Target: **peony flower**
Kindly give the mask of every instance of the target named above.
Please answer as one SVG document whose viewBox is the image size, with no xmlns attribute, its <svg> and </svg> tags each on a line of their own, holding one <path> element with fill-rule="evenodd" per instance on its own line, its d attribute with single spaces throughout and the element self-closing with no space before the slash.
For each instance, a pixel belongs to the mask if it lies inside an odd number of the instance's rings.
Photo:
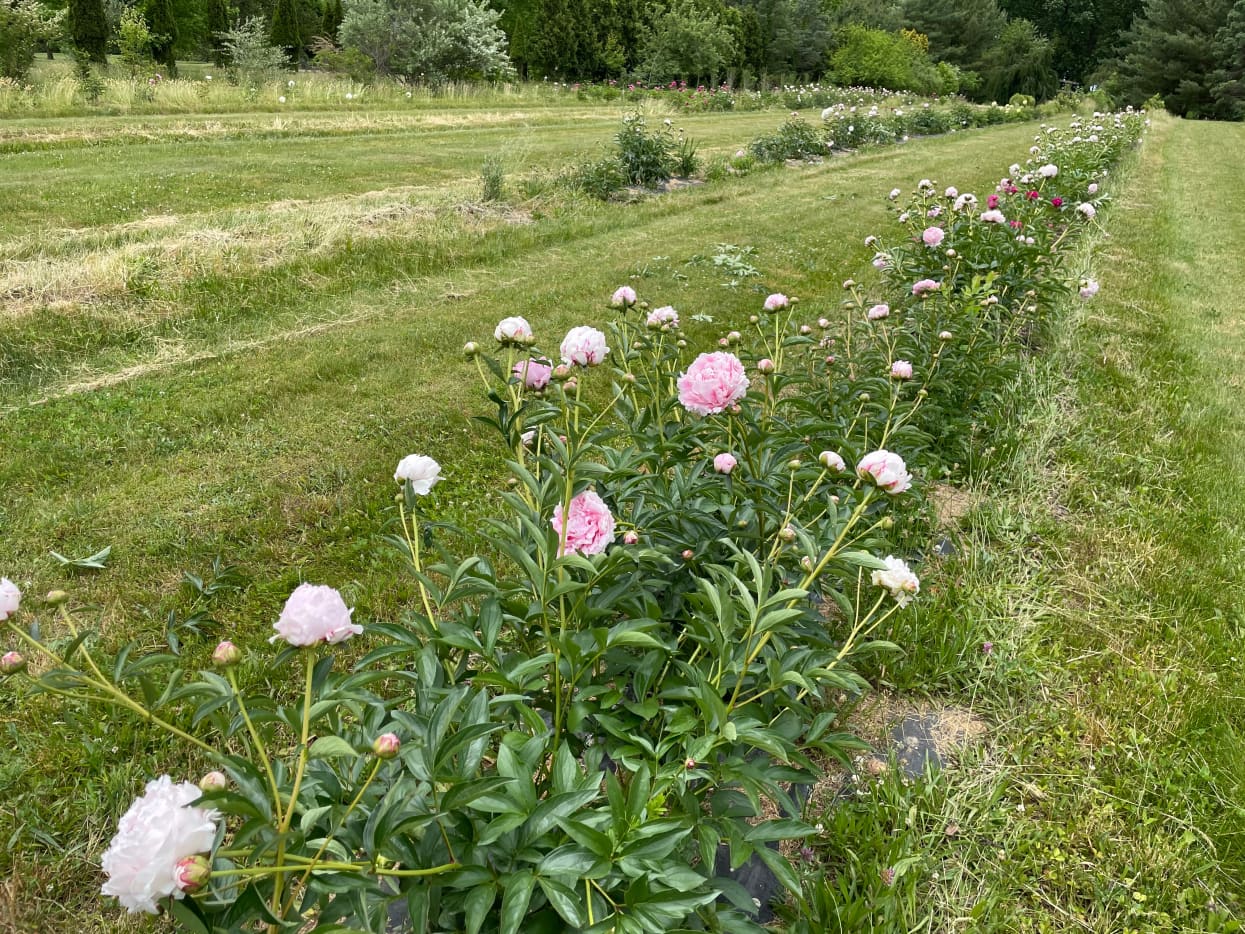
<svg viewBox="0 0 1245 934">
<path fill-rule="evenodd" d="M 25 669 L 27 664 L 25 659 L 18 651 L 9 651 L 0 657 L 0 676 L 7 676 L 19 673 Z"/>
<path fill-rule="evenodd" d="M 523 345 L 532 343 L 534 339 L 534 334 L 530 325 L 523 317 L 514 316 L 506 318 L 499 322 L 495 329 L 494 335 L 496 340 L 503 344 L 510 344 Z"/>
<path fill-rule="evenodd" d="M 651 311 L 646 320 L 647 327 L 654 330 L 668 330 L 678 328 L 679 324 L 678 313 L 672 306 L 664 306 Z"/>
<path fill-rule="evenodd" d="M 877 252 L 872 259 L 871 262 L 874 267 L 880 269 L 888 268 L 890 261 L 889 253 L 881 252 Z"/>
<path fill-rule="evenodd" d="M 888 304 L 876 304 L 867 310 L 867 319 L 871 321 L 883 319 L 889 316 L 890 310 Z"/>
<path fill-rule="evenodd" d="M 930 247 L 937 247 L 943 242 L 945 235 L 943 229 L 937 226 L 932 226 L 925 229 L 922 235 L 922 239 L 925 244 Z"/>
<path fill-rule="evenodd" d="M 713 465 L 715 471 L 728 476 L 737 465 L 737 460 L 735 456 L 727 451 L 714 456 Z"/>
<path fill-rule="evenodd" d="M 954 199 L 958 197 L 958 190 L 954 187 L 949 187 L 944 191 L 944 196 L 948 199 Z"/>
<path fill-rule="evenodd" d="M 1091 203 L 1081 203 L 1077 205 L 1076 211 L 1082 214 L 1087 219 L 1093 219 L 1096 215 L 1096 209 Z"/>
<path fill-rule="evenodd" d="M 893 556 L 887 556 L 883 561 L 887 568 L 874 570 L 871 576 L 871 580 L 874 586 L 878 586 L 888 590 L 900 607 L 906 607 L 919 591 L 919 579 L 909 568 L 904 561 Z"/>
<path fill-rule="evenodd" d="M 825 468 L 836 473 L 840 473 L 846 470 L 846 464 L 842 457 L 837 452 L 826 450 L 819 453 L 819 461 Z"/>
<path fill-rule="evenodd" d="M 394 733 L 388 732 L 377 736 L 372 745 L 372 751 L 379 759 L 386 760 L 396 757 L 400 750 L 401 744 L 400 738 Z"/>
<path fill-rule="evenodd" d="M 899 188 L 894 188 L 888 195 L 889 200 L 895 200 L 900 196 L 901 192 Z"/>
<path fill-rule="evenodd" d="M 513 368 L 513 375 L 521 380 L 526 388 L 538 391 L 544 389 L 548 384 L 552 375 L 552 367 L 548 361 L 542 360 L 531 359 L 516 363 Z"/>
<path fill-rule="evenodd" d="M 181 860 L 211 851 L 216 836 L 218 812 L 213 809 L 188 806 L 201 796 L 201 790 L 189 781 L 176 784 L 166 775 L 148 783 L 142 796 L 136 799 L 120 820 L 118 829 L 102 859 L 103 872 L 109 877 L 102 887 L 102 894 L 116 897 L 129 912 L 157 913 L 157 901 L 170 896 L 180 900 L 184 895 L 178 876 L 178 866 Z"/>
<path fill-rule="evenodd" d="M 623 540 L 626 545 L 636 545 L 639 541 L 639 535 L 637 531 L 633 530 L 629 530 L 623 535 Z"/>
<path fill-rule="evenodd" d="M 1087 193 L 1092 196 L 1098 192 L 1099 188 L 1098 183 L 1090 183 L 1087 188 Z"/>
<path fill-rule="evenodd" d="M 718 352 L 700 354 L 677 380 L 679 402 L 691 412 L 704 416 L 720 413 L 744 397 L 748 389 L 749 381 L 742 364 L 736 356 L 728 352 Z"/>
<path fill-rule="evenodd" d="M 320 642 L 339 643 L 354 635 L 363 633 L 362 627 L 351 622 L 352 609 L 347 608 L 339 592 L 332 587 L 303 583 L 294 590 L 288 599 L 277 622 L 272 626 L 277 633 L 268 640 L 273 643 L 279 638 L 296 647 L 310 646 Z"/>
<path fill-rule="evenodd" d="M 999 198 L 997 194 L 990 194 L 987 199 L 987 208 L 992 210 L 998 207 L 999 202 Z"/>
<path fill-rule="evenodd" d="M 920 297 L 924 296 L 940 289 L 940 283 L 931 279 L 923 279 L 914 283 L 911 290 L 913 295 Z"/>
<path fill-rule="evenodd" d="M 0 621 L 6 620 L 18 610 L 21 600 L 21 593 L 18 587 L 8 578 L 0 578 Z"/>
<path fill-rule="evenodd" d="M 1057 208 L 1061 207 L 1063 203 L 1063 198 L 1056 196 L 1051 198 L 1050 202 L 1053 207 Z"/>
<path fill-rule="evenodd" d="M 611 305 L 614 307 L 630 307 L 636 303 L 637 297 L 635 290 L 625 285 L 618 288 L 613 294 L 611 298 Z"/>
<path fill-rule="evenodd" d="M 573 550 L 587 556 L 604 552 L 614 537 L 615 521 L 608 507 L 597 493 L 591 490 L 587 490 L 570 499 L 564 543 L 563 538 L 563 510 L 560 502 L 554 509 L 552 525 L 559 538 L 559 557 Z"/>
<path fill-rule="evenodd" d="M 1038 175 L 1044 178 L 1054 178 L 1058 173 L 1058 167 L 1053 164 L 1045 164 L 1036 171 Z"/>
<path fill-rule="evenodd" d="M 979 217 L 983 222 L 992 223 L 1004 223 L 1006 220 L 1005 215 L 1000 211 L 996 209 L 984 211 Z"/>
<path fill-rule="evenodd" d="M 602 363 L 609 352 L 605 336 L 600 330 L 587 326 L 578 326 L 570 330 L 563 340 L 560 348 L 562 360 L 568 364 L 590 367 Z"/>
<path fill-rule="evenodd" d="M 1099 292 L 1099 284 L 1094 280 L 1088 279 L 1082 281 L 1078 293 L 1081 299 L 1087 301 L 1094 297 Z"/>
<path fill-rule="evenodd" d="M 967 208 L 977 205 L 977 198 L 972 193 L 966 193 L 959 196 L 955 201 L 952 208 L 958 212 L 962 212 Z"/>
<path fill-rule="evenodd" d="M 427 495 L 431 489 L 440 479 L 440 466 L 433 458 L 422 455 L 412 454 L 403 458 L 397 466 L 394 477 L 397 482 L 409 481 L 413 492 L 418 495 Z"/>
<path fill-rule="evenodd" d="M 880 449 L 865 456 L 857 465 L 856 471 L 859 478 L 872 480 L 877 487 L 893 495 L 906 491 L 911 485 L 911 477 L 902 458 L 897 454 Z"/>
<path fill-rule="evenodd" d="M 781 293 L 773 293 L 766 298 L 764 304 L 764 310 L 772 312 L 788 307 L 789 303 L 788 297 Z"/>
<path fill-rule="evenodd" d="M 911 379 L 913 375 L 913 367 L 910 361 L 903 360 L 897 360 L 892 363 L 890 373 L 891 377 L 895 379 L 904 380 Z"/>
</svg>

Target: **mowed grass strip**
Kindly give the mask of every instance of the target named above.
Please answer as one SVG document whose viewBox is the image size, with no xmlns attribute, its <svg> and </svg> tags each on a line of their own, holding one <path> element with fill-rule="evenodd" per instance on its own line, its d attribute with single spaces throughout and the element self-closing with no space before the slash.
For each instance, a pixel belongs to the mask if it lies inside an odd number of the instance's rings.
<svg viewBox="0 0 1245 934">
<path fill-rule="evenodd" d="M 7 444 L 0 474 L 3 572 L 33 596 L 57 586 L 69 589 L 110 646 L 135 638 L 150 648 L 163 644 L 167 613 L 187 614 L 191 601 L 179 586 L 182 570 L 204 575 L 215 557 L 244 568 L 249 584 L 212 607 L 213 623 L 200 635 L 186 634 L 184 652 L 192 666 L 223 636 L 256 647 L 292 586 L 304 579 L 341 587 L 361 620 L 399 618 L 412 593 L 380 537 L 392 519 L 393 464 L 415 450 L 437 457 L 447 476 L 430 501 L 433 514 L 472 528 L 495 508 L 505 451 L 470 417 L 487 409 L 474 369 L 460 357 L 464 339 L 489 340 L 496 320 L 512 313 L 529 317 L 544 348 L 553 352 L 568 326 L 602 322 L 611 289 L 628 280 L 649 300 L 714 319 L 694 327 L 687 359 L 748 318 L 773 288 L 803 297 L 808 319 L 839 316 L 842 279 L 869 269 L 864 237 L 880 228 L 886 215 L 885 191 L 928 177 L 984 192 L 1030 143 L 1032 124 L 928 140 L 814 167 L 764 173 L 632 205 L 602 205 L 548 217 L 498 237 L 467 263 L 431 272 L 394 243 L 359 252 L 340 250 L 336 262 L 375 265 L 343 291 L 329 277 L 307 277 L 297 295 L 256 276 L 237 284 L 261 310 L 274 291 L 285 304 L 338 322 L 314 332 L 274 333 L 245 350 L 148 373 L 100 390 L 65 396 L 0 415 Z M 46 898 L 34 915 L 47 929 L 115 930 L 94 895 L 99 850 L 142 775 L 197 768 L 170 757 L 163 739 L 142 728 L 116 726 L 100 712 L 35 701 L 14 709 L 13 687 L 0 684 L 11 747 L 0 771 L 0 838 L 15 841 L 1 859 L 17 897 Z M 731 276 L 711 262 L 722 242 L 756 248 L 750 259 L 764 274 L 730 287 Z M 71 575 L 47 556 L 50 549 L 77 558 L 112 547 L 108 571 Z M 282 674 L 265 672 L 259 651 L 246 674 L 283 692 Z M 488 540 L 467 538 L 455 546 L 486 549 Z"/>
</svg>

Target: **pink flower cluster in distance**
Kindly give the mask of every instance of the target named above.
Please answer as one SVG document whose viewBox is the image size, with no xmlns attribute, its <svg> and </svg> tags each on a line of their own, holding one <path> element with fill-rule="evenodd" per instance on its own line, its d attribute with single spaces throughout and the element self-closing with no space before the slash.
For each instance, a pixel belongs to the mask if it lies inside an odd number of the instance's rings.
<svg viewBox="0 0 1245 934">
<path fill-rule="evenodd" d="M 614 539 L 615 529 L 615 520 L 607 505 L 595 491 L 585 490 L 571 499 L 567 513 L 565 537 L 563 542 L 563 513 L 562 504 L 556 505 L 553 514 L 552 525 L 559 538 L 559 557 L 573 551 L 586 555 L 602 554 Z"/>
<path fill-rule="evenodd" d="M 679 402 L 687 409 L 695 414 L 706 416 L 720 413 L 744 397 L 748 389 L 749 381 L 741 362 L 733 353 L 719 351 L 699 355 L 677 381 Z"/>
</svg>

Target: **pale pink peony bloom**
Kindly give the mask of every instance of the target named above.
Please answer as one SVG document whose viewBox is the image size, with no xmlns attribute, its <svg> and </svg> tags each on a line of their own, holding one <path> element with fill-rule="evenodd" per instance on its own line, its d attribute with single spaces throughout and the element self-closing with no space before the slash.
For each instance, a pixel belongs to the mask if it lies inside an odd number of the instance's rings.
<svg viewBox="0 0 1245 934">
<path fill-rule="evenodd" d="M 742 364 L 733 353 L 719 352 L 700 354 L 677 380 L 679 402 L 692 413 L 705 416 L 722 412 L 744 397 L 748 389 L 749 381 Z"/>
<path fill-rule="evenodd" d="M 871 264 L 876 268 L 883 269 L 888 267 L 890 262 L 890 258 L 889 254 L 882 252 L 877 252 L 871 260 Z"/>
<path fill-rule="evenodd" d="M 954 199 L 958 197 L 958 190 L 954 187 L 949 187 L 945 189 L 944 196 L 949 199 Z"/>
<path fill-rule="evenodd" d="M 542 360 L 531 359 L 516 363 L 513 368 L 513 375 L 523 382 L 526 388 L 538 391 L 544 389 L 548 384 L 552 375 L 552 367 L 548 361 Z"/>
<path fill-rule="evenodd" d="M 902 360 L 897 360 L 892 363 L 890 373 L 891 377 L 895 379 L 904 380 L 911 379 L 913 375 L 913 366 L 910 361 Z"/>
<path fill-rule="evenodd" d="M 980 219 L 984 222 L 989 223 L 1006 223 L 1006 216 L 999 209 L 991 209 L 984 212 L 980 215 Z"/>
<path fill-rule="evenodd" d="M 901 192 L 900 188 L 895 188 L 891 190 L 888 196 L 889 200 L 895 200 L 900 196 Z"/>
<path fill-rule="evenodd" d="M 931 279 L 923 279 L 914 283 L 911 290 L 913 295 L 920 297 L 939 290 L 941 286 L 939 282 Z"/>
<path fill-rule="evenodd" d="M 18 610 L 21 600 L 21 593 L 18 587 L 8 578 L 0 578 L 0 621 L 6 620 Z"/>
<path fill-rule="evenodd" d="M 945 237 L 945 233 L 942 228 L 935 226 L 931 226 L 922 232 L 922 240 L 928 247 L 938 247 L 943 241 Z"/>
<path fill-rule="evenodd" d="M 341 594 L 332 587 L 305 583 L 295 589 L 288 599 L 277 622 L 272 626 L 277 633 L 268 640 L 273 643 L 279 638 L 296 647 L 310 646 L 321 642 L 338 643 L 363 632 L 362 627 L 351 622 L 352 609 L 347 608 Z"/>
<path fill-rule="evenodd" d="M 735 456 L 728 452 L 724 452 L 715 456 L 713 461 L 714 471 L 728 476 L 737 465 L 737 460 Z"/>
<path fill-rule="evenodd" d="M 764 310 L 772 312 L 788 307 L 789 303 L 788 297 L 781 293 L 773 293 L 768 296 L 764 303 Z"/>
<path fill-rule="evenodd" d="M 409 480 L 413 492 L 418 495 L 427 495 L 431 489 L 440 479 L 440 465 L 431 457 L 416 454 L 412 454 L 403 458 L 396 467 L 394 478 L 399 484 Z"/>
<path fill-rule="evenodd" d="M 836 452 L 828 450 L 821 452 L 819 456 L 820 463 L 827 469 L 837 473 L 842 473 L 846 468 L 846 464 L 842 457 Z"/>
<path fill-rule="evenodd" d="M 554 509 L 552 525 L 559 538 L 559 557 L 573 551 L 586 555 L 603 553 L 614 538 L 615 521 L 608 507 L 595 491 L 585 490 L 570 500 L 564 543 L 563 538 L 563 511 L 560 502 Z"/>
<path fill-rule="evenodd" d="M 889 316 L 890 310 L 888 304 L 876 304 L 868 309 L 866 317 L 871 321 L 884 319 Z"/>
<path fill-rule="evenodd" d="M 865 246 L 870 247 L 874 246 L 878 243 L 878 239 L 875 235 L 871 235 L 866 237 L 864 242 Z"/>
<path fill-rule="evenodd" d="M 1096 215 L 1096 209 L 1091 203 L 1081 203 L 1077 205 L 1076 211 L 1080 213 L 1088 219 L 1093 219 Z"/>
<path fill-rule="evenodd" d="M 590 367 L 603 363 L 609 351 L 604 333 L 589 326 L 578 326 L 570 330 L 563 340 L 560 348 L 562 360 L 568 364 Z"/>
<path fill-rule="evenodd" d="M 1098 192 L 1099 188 L 1098 183 L 1090 183 L 1087 188 L 1087 193 L 1092 196 Z"/>
<path fill-rule="evenodd" d="M 1045 164 L 1036 171 L 1038 175 L 1044 178 L 1054 178 L 1058 173 L 1058 167 L 1053 164 Z"/>
<path fill-rule="evenodd" d="M 671 306 L 664 306 L 651 311 L 646 320 L 647 327 L 654 330 L 667 330 L 679 328 L 678 312 Z"/>
<path fill-rule="evenodd" d="M 136 799 L 120 820 L 118 830 L 102 859 L 102 868 L 108 878 L 101 889 L 103 894 L 116 897 L 127 911 L 156 914 L 158 901 L 166 897 L 183 898 L 177 871 L 180 860 L 211 851 L 216 836 L 218 812 L 212 809 L 188 806 L 202 795 L 200 788 L 189 782 L 175 783 L 166 775 L 148 783 L 142 796 Z"/>
<path fill-rule="evenodd" d="M 911 571 L 904 561 L 893 556 L 888 556 L 883 560 L 887 568 L 874 570 L 871 576 L 871 580 L 874 586 L 878 586 L 888 590 L 900 607 L 906 607 L 919 591 L 919 580 L 916 574 Z"/>
<path fill-rule="evenodd" d="M 977 199 L 972 193 L 966 193 L 959 196 L 955 201 L 953 205 L 953 209 L 958 212 L 962 212 L 967 208 L 974 207 L 977 203 Z"/>
<path fill-rule="evenodd" d="M 503 344 L 517 344 L 522 345 L 532 343 L 534 339 L 534 334 L 530 325 L 523 317 L 514 316 L 505 318 L 496 326 L 494 334 L 496 340 Z"/>
<path fill-rule="evenodd" d="M 893 495 L 906 491 L 911 485 L 911 477 L 902 458 L 897 454 L 880 449 L 867 455 L 858 463 L 856 471 L 859 477 L 873 481 L 877 487 Z"/>
<path fill-rule="evenodd" d="M 613 294 L 611 298 L 611 305 L 614 307 L 630 307 L 636 303 L 637 297 L 635 290 L 629 286 L 624 285 L 618 288 Z"/>
<path fill-rule="evenodd" d="M 1078 293 L 1081 299 L 1088 301 L 1094 297 L 1099 292 L 1099 284 L 1094 280 L 1088 279 L 1082 281 Z"/>
</svg>

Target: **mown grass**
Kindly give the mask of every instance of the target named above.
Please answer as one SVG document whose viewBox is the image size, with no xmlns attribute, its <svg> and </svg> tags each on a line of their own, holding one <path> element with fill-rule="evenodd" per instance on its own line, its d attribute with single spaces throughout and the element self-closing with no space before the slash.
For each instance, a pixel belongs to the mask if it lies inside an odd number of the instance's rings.
<svg viewBox="0 0 1245 934">
<path fill-rule="evenodd" d="M 133 638 L 150 647 L 163 643 L 169 613 L 182 620 L 197 607 L 180 583 L 182 570 L 205 574 L 215 557 L 245 569 L 247 585 L 214 602 L 202 633 L 182 632 L 187 662 L 199 663 L 222 634 L 252 642 L 262 637 L 291 586 L 304 578 L 341 587 L 361 619 L 395 619 L 411 595 L 380 540 L 392 518 L 392 465 L 412 450 L 434 454 L 446 469 L 435 509 L 466 528 L 493 507 L 503 454 L 470 419 L 485 406 L 472 370 L 457 354 L 465 338 L 486 339 L 499 316 L 521 312 L 548 346 L 570 325 L 597 320 L 612 288 L 630 280 L 645 297 L 714 318 L 691 332 L 701 343 L 744 322 L 770 288 L 805 297 L 808 318 L 838 315 L 841 280 L 869 267 L 864 240 L 885 218 L 884 191 L 933 176 L 981 190 L 997 178 L 999 153 L 1022 153 L 1034 128 L 1022 125 L 921 142 L 809 168 L 762 173 L 631 205 L 567 203 L 514 230 L 459 242 L 432 260 L 401 236 L 334 244 L 314 258 L 294 257 L 291 265 L 223 271 L 200 304 L 175 291 L 173 306 L 221 310 L 221 336 L 251 327 L 246 347 L 222 346 L 214 357 L 183 358 L 110 386 L 11 408 L 0 417 L 7 442 L 0 473 L 4 571 L 30 595 L 63 585 L 92 610 L 108 646 Z M 0 838 L 13 841 L 0 860 L 27 929 L 121 930 L 114 913 L 96 899 L 98 853 L 118 813 L 143 774 L 179 769 L 162 741 L 143 728 L 117 728 L 97 711 L 35 701 L 12 710 L 12 687 L 4 685 L 9 751 L 0 783 Z M 762 275 L 736 285 L 710 260 L 720 242 L 749 245 Z M 49 548 L 73 557 L 93 553 L 106 544 L 114 546 L 108 571 L 74 576 L 48 558 Z M 262 682 L 268 675 L 254 662 L 246 677 Z M 291 320 L 320 321 L 319 328 L 291 328 Z M 488 549 L 482 538 L 456 545 Z"/>
<path fill-rule="evenodd" d="M 1245 251 L 1239 219 L 1245 197 L 1233 182 L 1233 155 L 1245 141 L 1239 125 L 1156 121 L 1087 262 L 1103 285 L 1094 303 L 1065 308 L 1045 357 L 1036 358 L 1019 394 L 1019 440 L 1005 482 L 985 489 L 959 532 L 960 554 L 938 573 L 941 593 L 899 624 L 891 636 L 910 651 L 882 675 L 893 683 L 959 699 L 995 724 L 985 741 L 954 770 L 916 785 L 891 776 L 870 787 L 864 800 L 829 814 L 831 870 L 851 878 L 834 917 L 866 916 L 877 931 L 1239 931 L 1245 912 L 1245 680 L 1242 675 L 1245 579 L 1245 431 L 1239 419 L 1245 283 L 1234 260 Z M 903 869 L 892 886 L 877 878 L 878 865 Z"/>
</svg>

